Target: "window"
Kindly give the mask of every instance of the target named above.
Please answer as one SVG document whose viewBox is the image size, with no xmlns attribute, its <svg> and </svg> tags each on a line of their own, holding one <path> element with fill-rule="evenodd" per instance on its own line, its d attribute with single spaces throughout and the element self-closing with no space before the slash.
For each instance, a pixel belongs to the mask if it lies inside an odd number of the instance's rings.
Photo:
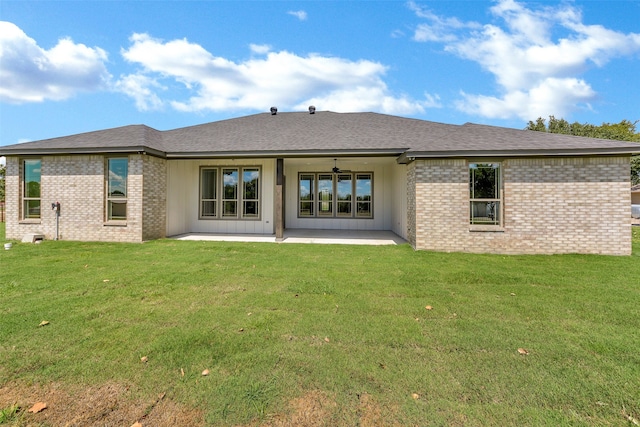
<svg viewBox="0 0 640 427">
<path fill-rule="evenodd" d="M 311 217 L 315 216 L 314 204 L 315 184 L 315 175 L 311 174 L 300 174 L 299 179 L 299 217 Z"/>
<path fill-rule="evenodd" d="M 127 220 L 127 190 L 128 168 L 128 158 L 109 158 L 107 168 L 108 172 L 107 181 L 107 221 L 120 220 Z"/>
<path fill-rule="evenodd" d="M 366 217 L 370 218 L 373 216 L 372 201 L 372 174 L 368 173 L 365 174 L 359 173 L 356 176 L 356 198 L 357 208 L 356 217 Z"/>
<path fill-rule="evenodd" d="M 223 207 L 222 216 L 226 218 L 231 217 L 237 217 L 238 211 L 237 212 L 238 198 L 238 169 L 223 169 L 222 173 L 223 179 L 223 196 L 222 203 Z"/>
<path fill-rule="evenodd" d="M 216 217 L 217 213 L 217 169 L 201 169 L 201 180 L 200 213 L 201 217 Z"/>
<path fill-rule="evenodd" d="M 337 177 L 336 187 L 337 201 L 337 215 L 343 217 L 351 217 L 353 209 L 353 200 L 352 196 L 353 192 L 353 180 L 351 174 L 339 174 Z"/>
<path fill-rule="evenodd" d="M 470 163 L 469 168 L 470 184 L 469 182 L 470 194 L 470 224 L 491 225 L 501 225 L 501 168 L 499 163 Z"/>
<path fill-rule="evenodd" d="M 339 173 L 335 174 L 319 173 L 299 173 L 298 217 L 360 218 L 373 218 L 372 199 L 372 173 Z"/>
<path fill-rule="evenodd" d="M 256 167 L 202 167 L 200 173 L 200 219 L 258 219 L 260 215 L 260 169 Z"/>
<path fill-rule="evenodd" d="M 318 216 L 333 216 L 333 174 L 319 174 L 317 179 L 318 185 L 317 184 L 318 192 L 318 204 L 317 208 Z"/>
<path fill-rule="evenodd" d="M 244 168 L 242 177 L 243 187 L 243 216 L 249 218 L 255 218 L 259 217 L 259 169 L 255 168 Z"/>
<path fill-rule="evenodd" d="M 24 176 L 23 185 L 23 219 L 39 219 L 41 216 L 41 160 L 24 160 L 23 165 Z"/>
</svg>

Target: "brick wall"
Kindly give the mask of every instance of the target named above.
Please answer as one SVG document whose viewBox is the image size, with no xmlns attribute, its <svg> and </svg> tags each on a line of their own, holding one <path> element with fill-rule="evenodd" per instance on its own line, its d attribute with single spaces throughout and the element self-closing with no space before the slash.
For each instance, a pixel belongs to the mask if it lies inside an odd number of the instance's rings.
<svg viewBox="0 0 640 427">
<path fill-rule="evenodd" d="M 165 232 L 166 202 L 166 186 L 165 161 L 145 155 L 129 155 L 127 190 L 127 221 L 106 222 L 105 178 L 106 158 L 101 155 L 75 155 L 71 156 L 41 156 L 41 219 L 22 221 L 21 202 L 21 159 L 16 157 L 7 157 L 6 206 L 7 211 L 6 234 L 7 239 L 21 239 L 26 233 L 43 233 L 46 239 L 53 239 L 56 234 L 56 221 L 55 212 L 51 210 L 51 203 L 58 201 L 61 205 L 59 221 L 59 238 L 65 240 L 137 242 L 153 238 L 163 237 Z"/>
<path fill-rule="evenodd" d="M 504 219 L 503 227 L 489 231 L 472 230 L 469 223 L 468 167 L 466 160 L 417 160 L 407 165 L 407 238 L 416 249 L 440 251 L 547 254 L 556 253 L 587 253 L 624 255 L 631 254 L 629 157 L 591 157 L 587 158 L 559 158 L 509 159 L 502 162 Z M 100 155 L 78 156 L 42 156 L 41 191 L 42 210 L 40 220 L 21 221 L 21 160 L 16 157 L 7 157 L 6 191 L 6 235 L 8 239 L 20 239 L 27 233 L 42 233 L 50 240 L 56 235 L 55 214 L 50 208 L 52 202 L 61 202 L 59 237 L 66 240 L 139 242 L 145 240 L 164 237 L 166 228 L 166 160 L 144 155 L 129 155 L 127 222 L 105 223 L 105 157 Z"/>
<path fill-rule="evenodd" d="M 407 218 L 407 241 L 415 248 L 417 247 L 416 242 L 416 168 L 417 162 L 412 162 L 407 165 Z"/>
<path fill-rule="evenodd" d="M 509 159 L 502 162 L 503 178 L 503 201 L 504 211 L 503 226 L 492 231 L 480 231 L 469 226 L 468 166 L 466 160 L 415 160 L 415 183 L 408 183 L 410 197 L 415 191 L 415 241 L 410 243 L 417 249 L 448 251 L 525 254 L 583 253 L 594 254 L 628 255 L 631 251 L 629 173 L 629 157 L 574 158 Z"/>
<path fill-rule="evenodd" d="M 144 156 L 143 168 L 144 172 L 143 185 L 143 225 L 142 236 L 143 240 L 151 240 L 166 237 L 166 201 L 167 187 L 166 183 L 167 179 L 166 162 L 165 160 L 150 156 Z"/>
<path fill-rule="evenodd" d="M 416 206 L 416 249 L 421 249 L 439 251 L 465 251 L 461 244 L 468 233 L 468 218 L 469 206 L 467 164 L 465 160 L 445 159 L 441 160 L 415 160 L 416 166 L 415 190 Z"/>
<path fill-rule="evenodd" d="M 19 175 L 20 171 L 20 163 L 16 157 L 6 157 L 5 191 L 5 231 L 7 239 L 16 239 L 18 235 L 18 230 L 16 229 L 19 217 L 19 212 L 18 208 L 20 203 L 19 195 L 20 187 Z"/>
</svg>

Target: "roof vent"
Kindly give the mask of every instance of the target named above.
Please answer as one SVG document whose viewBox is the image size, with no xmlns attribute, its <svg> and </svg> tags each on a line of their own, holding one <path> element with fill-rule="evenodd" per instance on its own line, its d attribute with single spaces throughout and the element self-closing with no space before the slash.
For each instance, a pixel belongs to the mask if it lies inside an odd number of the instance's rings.
<svg viewBox="0 0 640 427">
<path fill-rule="evenodd" d="M 309 107 L 309 113 L 311 114 L 315 114 L 316 108 L 316 107 L 312 105 L 310 106 Z"/>
<path fill-rule="evenodd" d="M 276 115 L 277 113 L 277 107 L 271 107 L 270 109 L 271 115 Z"/>
</svg>

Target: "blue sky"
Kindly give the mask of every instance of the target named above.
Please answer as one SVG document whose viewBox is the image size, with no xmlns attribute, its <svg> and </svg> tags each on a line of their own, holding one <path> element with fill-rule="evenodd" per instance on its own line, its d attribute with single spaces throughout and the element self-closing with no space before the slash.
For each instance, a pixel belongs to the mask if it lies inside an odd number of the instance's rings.
<svg viewBox="0 0 640 427">
<path fill-rule="evenodd" d="M 146 124 L 160 131 L 262 112 L 276 105 L 280 111 L 304 111 L 312 104 L 320 111 L 371 111 L 454 124 L 469 122 L 521 128 L 530 120 L 551 115 L 573 121 L 596 123 L 640 120 L 640 0 L 604 1 L 327 1 L 25 1 L 0 0 L 0 146 L 132 124 Z"/>
</svg>

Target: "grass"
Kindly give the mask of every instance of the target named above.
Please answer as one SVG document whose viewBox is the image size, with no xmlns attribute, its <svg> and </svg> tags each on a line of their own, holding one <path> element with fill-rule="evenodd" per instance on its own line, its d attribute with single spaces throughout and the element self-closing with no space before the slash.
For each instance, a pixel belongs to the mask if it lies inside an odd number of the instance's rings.
<svg viewBox="0 0 640 427">
<path fill-rule="evenodd" d="M 139 244 L 123 244 L 46 241 L 38 245 L 14 243 L 12 250 L 0 252 L 0 385 L 16 382 L 41 384 L 98 385 L 110 381 L 129 384 L 140 397 L 167 393 L 168 398 L 203 411 L 208 425 L 234 425 L 265 422 L 290 410 L 293 399 L 317 391 L 335 404 L 326 406 L 326 425 L 357 426 L 362 418 L 361 396 L 371 396 L 380 425 L 625 425 L 640 418 L 640 230 L 634 229 L 634 255 L 627 257 L 570 255 L 554 256 L 508 256 L 415 252 L 408 246 L 387 247 L 204 242 L 162 240 Z M 0 224 L 0 241 L 4 242 L 4 224 Z M 51 323 L 37 327 L 44 319 Z"/>
<path fill-rule="evenodd" d="M 14 404 L 8 407 L 1 410 L 0 411 L 0 424 L 7 423 L 11 421 L 12 421 L 18 417 L 18 413 L 20 409 L 18 405 Z"/>
</svg>

